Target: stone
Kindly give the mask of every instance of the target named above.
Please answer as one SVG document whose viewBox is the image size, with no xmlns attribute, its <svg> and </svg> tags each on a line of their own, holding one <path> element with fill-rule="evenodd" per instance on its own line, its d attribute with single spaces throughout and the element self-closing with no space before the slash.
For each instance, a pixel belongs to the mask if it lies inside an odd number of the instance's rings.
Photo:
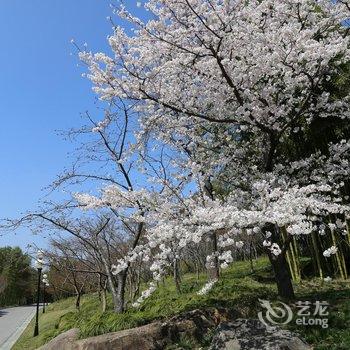
<svg viewBox="0 0 350 350">
<path fill-rule="evenodd" d="M 52 350 L 50 349 L 70 350 L 72 349 L 72 345 L 79 337 L 79 329 L 74 328 L 62 333 L 53 339 L 48 343 L 39 348 L 38 350 Z"/>
<path fill-rule="evenodd" d="M 72 350 L 133 350 L 137 349 L 152 350 L 158 350 L 163 349 L 166 344 L 166 339 L 162 333 L 162 328 L 160 323 L 156 322 L 144 326 L 135 328 L 88 338 L 77 341 L 73 344 Z"/>
<path fill-rule="evenodd" d="M 184 337 L 193 339 L 195 341 L 201 341 L 203 337 L 208 331 L 217 327 L 220 322 L 227 321 L 231 317 L 230 313 L 225 309 L 209 308 L 205 310 L 194 310 L 175 316 L 164 322 L 154 322 L 144 326 L 134 328 L 79 340 L 77 340 L 79 335 L 75 329 L 71 330 L 60 335 L 52 340 L 44 346 L 39 350 L 137 350 L 157 350 L 163 349 L 168 345 L 175 344 Z"/>
<path fill-rule="evenodd" d="M 222 323 L 217 328 L 211 343 L 210 350 L 310 350 L 313 348 L 307 344 L 294 333 L 276 326 L 268 327 L 256 319 L 238 319 L 234 321 Z"/>
<path fill-rule="evenodd" d="M 199 310 L 199 309 L 183 313 L 173 317 L 162 324 L 163 331 L 167 333 L 168 338 L 173 341 L 177 341 L 183 337 L 191 338 L 198 341 L 202 340 L 203 337 L 209 330 L 214 329 L 222 322 L 226 321 L 234 317 L 232 313 L 226 309 L 209 308 L 205 310 Z"/>
</svg>

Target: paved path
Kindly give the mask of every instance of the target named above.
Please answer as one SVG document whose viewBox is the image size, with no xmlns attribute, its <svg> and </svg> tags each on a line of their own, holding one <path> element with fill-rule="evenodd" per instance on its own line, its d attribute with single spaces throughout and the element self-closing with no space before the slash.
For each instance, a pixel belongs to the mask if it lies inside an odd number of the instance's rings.
<svg viewBox="0 0 350 350">
<path fill-rule="evenodd" d="M 16 307 L 10 308 L 0 309 L 0 350 L 10 350 L 11 348 L 22 333 L 31 320 L 35 314 L 36 309 L 35 306 L 25 306 L 21 307 Z"/>
</svg>

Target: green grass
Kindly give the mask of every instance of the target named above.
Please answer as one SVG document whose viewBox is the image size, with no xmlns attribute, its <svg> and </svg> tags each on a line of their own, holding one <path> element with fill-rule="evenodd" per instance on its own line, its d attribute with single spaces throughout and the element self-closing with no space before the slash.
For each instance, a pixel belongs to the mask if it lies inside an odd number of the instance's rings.
<svg viewBox="0 0 350 350">
<path fill-rule="evenodd" d="M 20 350 L 25 349 L 35 349 L 44 344 L 62 332 L 62 328 L 60 326 L 60 321 L 62 317 L 71 311 L 74 311 L 74 303 L 72 297 L 55 303 L 47 307 L 45 314 L 40 313 L 39 321 L 40 333 L 38 337 L 33 337 L 34 327 L 34 323 L 35 319 L 32 320 L 21 336 L 12 349 L 16 349 Z"/>
<path fill-rule="evenodd" d="M 27 328 L 13 349 L 34 349 L 66 330 L 76 327 L 80 329 L 82 338 L 139 326 L 155 320 L 169 317 L 185 311 L 208 307 L 227 307 L 235 310 L 243 317 L 256 317 L 261 309 L 258 298 L 272 300 L 277 299 L 277 291 L 272 279 L 268 261 L 260 258 L 255 264 L 256 273 L 251 274 L 249 264 L 245 262 L 236 262 L 228 269 L 223 271 L 221 279 L 207 295 L 201 297 L 196 293 L 206 281 L 206 276 L 202 274 L 198 282 L 194 275 L 188 274 L 183 277 L 181 294 L 177 293 L 174 285 L 170 279 L 160 284 L 156 292 L 137 309 L 132 309 L 121 315 L 116 314 L 111 311 L 111 299 L 108 300 L 108 309 L 105 313 L 101 312 L 98 297 L 94 295 L 87 295 L 82 298 L 80 313 L 74 309 L 74 297 L 56 302 L 49 306 L 46 313 L 40 317 L 40 335 L 33 340 L 33 321 Z M 350 285 L 338 281 L 324 284 L 315 279 L 302 282 L 296 286 L 297 300 L 326 300 L 331 304 L 330 321 L 330 328 L 326 330 L 320 328 L 290 327 L 300 333 L 311 343 L 316 345 L 315 349 L 325 349 L 324 344 L 330 349 L 350 349 L 350 336 L 347 331 L 350 327 Z M 185 339 L 185 343 L 190 341 Z"/>
<path fill-rule="evenodd" d="M 315 349 L 320 350 L 350 350 L 350 282 L 336 281 L 329 284 L 319 284 L 321 283 L 318 281 L 313 280 L 302 283 L 304 284 L 296 289 L 299 290 L 298 297 L 301 300 L 315 301 L 316 300 L 322 301 L 323 300 L 329 302 L 329 314 L 328 319 L 329 327 L 325 329 L 318 326 L 309 326 L 299 327 L 293 326 L 289 328 L 294 330 L 301 334 L 304 339 L 311 344 L 316 344 Z"/>
</svg>

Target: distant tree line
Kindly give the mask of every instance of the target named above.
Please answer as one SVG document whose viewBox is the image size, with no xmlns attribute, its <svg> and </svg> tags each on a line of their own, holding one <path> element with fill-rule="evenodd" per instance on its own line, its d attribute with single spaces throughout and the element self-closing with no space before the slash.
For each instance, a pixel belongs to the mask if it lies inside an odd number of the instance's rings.
<svg viewBox="0 0 350 350">
<path fill-rule="evenodd" d="M 0 306 L 9 306 L 29 304 L 33 302 L 35 294 L 35 270 L 30 266 L 31 258 L 18 247 L 2 247 L 0 250 Z"/>
</svg>

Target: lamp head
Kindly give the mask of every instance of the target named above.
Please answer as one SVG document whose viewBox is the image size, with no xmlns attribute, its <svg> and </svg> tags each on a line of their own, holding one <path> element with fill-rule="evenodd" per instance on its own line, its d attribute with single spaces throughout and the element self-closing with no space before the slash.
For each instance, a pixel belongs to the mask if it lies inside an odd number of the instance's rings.
<svg viewBox="0 0 350 350">
<path fill-rule="evenodd" d="M 36 257 L 35 266 L 39 271 L 40 268 L 40 271 L 43 267 L 44 258 L 44 254 L 42 250 L 38 250 Z"/>
<path fill-rule="evenodd" d="M 39 269 L 38 270 L 43 268 L 43 261 L 41 260 L 36 260 L 35 263 L 35 268 Z"/>
<path fill-rule="evenodd" d="M 37 252 L 37 255 L 36 256 L 38 260 L 43 260 L 44 258 L 44 252 L 43 251 L 39 249 Z"/>
</svg>

